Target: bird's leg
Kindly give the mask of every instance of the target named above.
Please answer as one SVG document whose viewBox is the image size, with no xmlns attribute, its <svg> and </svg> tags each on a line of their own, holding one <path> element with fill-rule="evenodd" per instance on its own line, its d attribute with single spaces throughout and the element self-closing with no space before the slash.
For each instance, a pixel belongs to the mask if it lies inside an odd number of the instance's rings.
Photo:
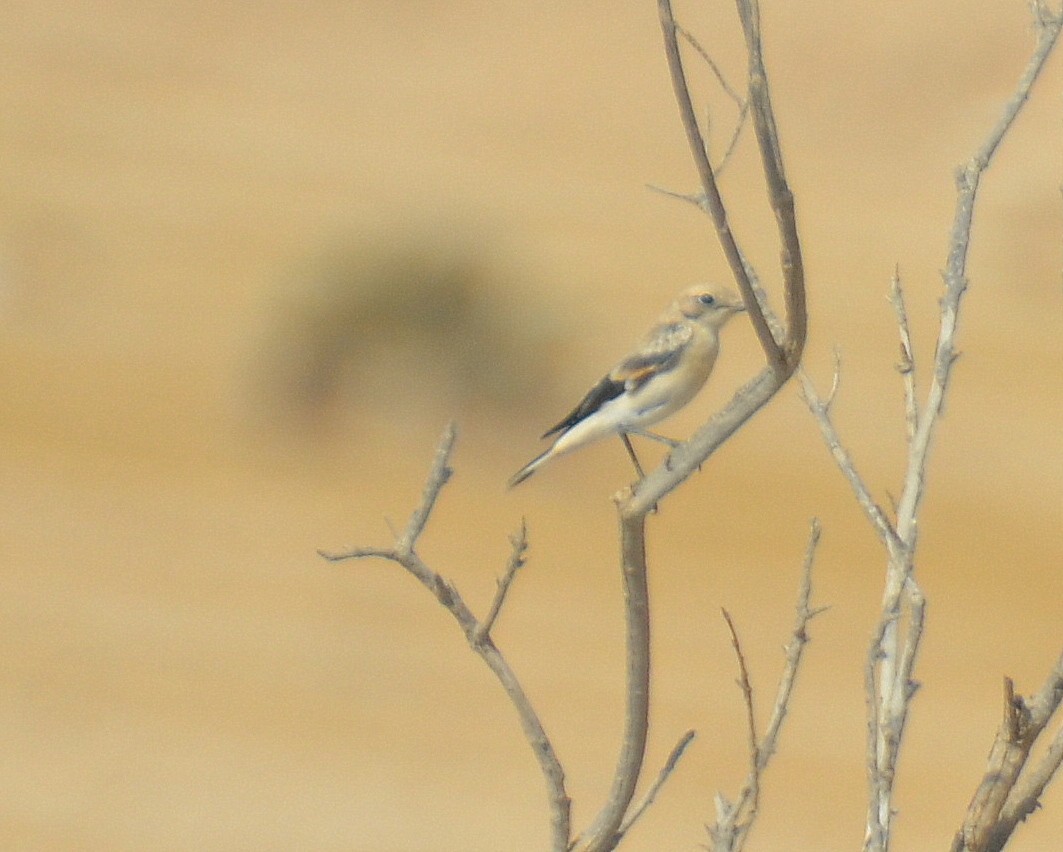
<svg viewBox="0 0 1063 852">
<path fill-rule="evenodd" d="M 663 443 L 673 449 L 679 446 L 682 442 L 658 434 L 647 430 L 639 429 L 630 429 L 628 433 L 633 434 Z"/>
<path fill-rule="evenodd" d="M 622 440 L 636 469 L 640 482 L 646 478 L 643 470 L 632 445 L 627 431 L 621 431 L 618 433 Z M 654 504 L 650 511 L 655 513 L 659 510 L 657 504 Z M 637 490 L 637 486 L 632 490 Z"/>
<path fill-rule="evenodd" d="M 632 461 L 636 470 L 639 480 L 645 479 L 645 474 L 639 461 L 626 431 L 620 431 L 619 434 Z"/>
</svg>

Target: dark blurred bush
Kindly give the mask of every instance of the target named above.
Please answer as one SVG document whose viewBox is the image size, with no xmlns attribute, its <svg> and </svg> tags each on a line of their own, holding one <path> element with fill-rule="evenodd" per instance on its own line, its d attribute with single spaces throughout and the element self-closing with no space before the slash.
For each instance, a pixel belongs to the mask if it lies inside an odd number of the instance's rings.
<svg viewBox="0 0 1063 852">
<path fill-rule="evenodd" d="M 547 353 L 557 338 L 556 323 L 531 298 L 527 286 L 487 253 L 471 248 L 471 241 L 444 234 L 403 234 L 366 244 L 351 243 L 324 251 L 304 264 L 278 301 L 255 372 L 273 418 L 280 414 L 299 422 L 327 420 L 339 415 L 394 410 L 408 417 L 419 410 L 436 422 L 441 407 L 455 414 L 475 407 L 517 413 L 541 401 L 551 382 Z"/>
</svg>

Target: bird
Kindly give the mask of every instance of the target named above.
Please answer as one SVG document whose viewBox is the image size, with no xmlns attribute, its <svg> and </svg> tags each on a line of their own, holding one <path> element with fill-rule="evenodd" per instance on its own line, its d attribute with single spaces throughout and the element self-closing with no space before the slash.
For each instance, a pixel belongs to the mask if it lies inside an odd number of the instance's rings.
<svg viewBox="0 0 1063 852">
<path fill-rule="evenodd" d="M 647 431 L 648 427 L 663 420 L 689 403 L 708 380 L 719 352 L 719 332 L 733 315 L 746 310 L 743 300 L 729 288 L 697 285 L 683 291 L 630 353 L 594 386 L 567 416 L 542 435 L 544 439 L 556 436 L 551 446 L 520 469 L 509 480 L 510 489 L 524 481 L 550 460 L 597 440 L 615 434 L 621 436 L 641 479 L 643 473 L 627 435 L 636 434 L 677 446 L 676 442 Z"/>
</svg>

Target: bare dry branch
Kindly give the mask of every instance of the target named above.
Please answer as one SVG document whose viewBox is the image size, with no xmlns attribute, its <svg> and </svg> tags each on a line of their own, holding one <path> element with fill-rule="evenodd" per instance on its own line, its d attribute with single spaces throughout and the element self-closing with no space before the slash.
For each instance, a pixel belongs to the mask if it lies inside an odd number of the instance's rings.
<svg viewBox="0 0 1063 852">
<path fill-rule="evenodd" d="M 952 852 L 999 852 L 1019 823 L 1035 810 L 1042 792 L 1063 761 L 1063 728 L 1059 731 L 1039 764 L 1031 770 L 1026 766 L 1031 750 L 1063 700 L 1063 655 L 1061 655 L 1038 694 L 1028 701 L 1016 694 L 1011 678 L 1005 678 L 1003 719 L 990 753 L 986 773 L 969 806 L 967 816 L 953 843 Z"/>
<path fill-rule="evenodd" d="M 975 204 L 982 175 L 990 165 L 996 151 L 1018 116 L 1059 37 L 1063 16 L 1050 16 L 1042 5 L 1039 15 L 1038 36 L 1036 47 L 1002 115 L 982 145 L 957 176 L 957 199 L 949 252 L 944 274 L 945 290 L 941 306 L 941 320 L 931 387 L 920 426 L 910 445 L 908 472 L 898 509 L 900 536 L 907 540 L 907 524 L 913 524 L 924 493 L 926 461 L 937 420 L 943 406 L 951 370 L 956 358 L 954 342 L 962 299 L 967 287 L 966 268 Z"/>
<path fill-rule="evenodd" d="M 719 241 L 750 312 L 750 318 L 769 363 L 779 374 L 788 375 L 792 368 L 788 368 L 786 352 L 775 341 L 753 294 L 738 245 L 727 221 L 727 212 L 719 191 L 714 170 L 694 110 L 677 39 L 678 31 L 669 0 L 658 0 L 658 6 L 665 42 L 665 47 L 675 94 L 693 158 L 698 171 L 705 197 L 705 205 L 714 223 Z M 756 117 L 756 112 L 771 109 L 770 102 L 762 94 L 754 106 L 754 124 L 758 129 L 758 141 L 764 145 L 759 128 L 774 125 L 774 118 Z M 758 26 L 755 38 L 757 47 L 756 60 L 759 64 L 760 76 L 767 81 L 760 55 Z M 774 170 L 769 180 L 769 192 L 780 190 L 780 184 L 773 181 L 775 174 Z M 782 180 L 781 187 L 789 196 L 789 189 Z M 740 15 L 745 4 L 745 0 L 739 0 Z M 801 251 L 796 243 L 798 257 Z M 755 59 L 750 56 L 751 67 Z M 803 278 L 799 283 L 803 290 Z M 743 26 L 748 25 L 744 17 Z"/>
<path fill-rule="evenodd" d="M 614 848 L 621 838 L 620 829 L 631 803 L 643 765 L 648 731 L 648 719 L 650 699 L 650 616 L 645 543 L 645 512 L 636 518 L 621 520 L 621 565 L 625 594 L 627 697 L 624 732 L 613 782 L 606 803 L 574 848 L 588 852 L 603 852 Z"/>
<path fill-rule="evenodd" d="M 826 607 L 811 608 L 812 584 L 812 570 L 822 531 L 819 519 L 813 519 L 806 549 L 799 588 L 794 627 L 791 632 L 791 638 L 786 647 L 784 670 L 780 679 L 771 716 L 760 746 L 761 772 L 765 768 L 776 750 L 781 727 L 789 708 L 791 698 L 802 659 L 804 649 L 809 640 L 807 628 L 813 618 L 825 611 Z"/>
<path fill-rule="evenodd" d="M 804 395 L 831 452 L 888 552 L 887 569 L 880 620 L 868 652 L 865 676 L 868 698 L 868 741 L 869 797 L 865 851 L 886 852 L 894 813 L 893 789 L 902 738 L 916 686 L 914 670 L 925 622 L 926 601 L 912 573 L 918 536 L 918 515 L 925 492 L 929 453 L 937 422 L 943 410 L 952 368 L 957 358 L 955 341 L 962 298 L 967 288 L 966 267 L 974 210 L 980 179 L 1018 115 L 1059 36 L 1062 16 L 1049 14 L 1043 3 L 1035 4 L 1039 41 L 1000 120 L 958 175 L 956 208 L 945 271 L 939 330 L 929 391 L 921 412 L 916 399 L 915 360 L 899 276 L 894 275 L 891 298 L 897 316 L 901 345 L 901 369 L 905 384 L 905 414 L 908 454 L 902 490 L 896 505 L 896 524 L 891 524 L 871 496 L 830 420 L 828 406 L 819 399 L 808 377 L 802 374 Z M 907 619 L 907 630 L 902 631 L 903 620 Z"/>
<path fill-rule="evenodd" d="M 456 425 L 452 422 L 447 425 L 436 452 L 435 458 L 428 478 L 425 485 L 421 504 L 413 513 L 403 534 L 396 543 L 396 549 L 403 553 L 412 553 L 417 540 L 423 531 L 443 487 L 454 471 L 449 467 L 449 459 L 456 437 Z"/>
<path fill-rule="evenodd" d="M 917 398 L 914 353 L 908 319 L 900 277 L 899 269 L 895 269 L 891 284 L 891 303 L 894 308 L 898 324 L 900 339 L 900 362 L 897 368 L 904 380 L 906 434 L 909 444 L 913 440 L 919 425 L 919 411 Z"/>
<path fill-rule="evenodd" d="M 736 0 L 746 42 L 748 58 L 749 100 L 770 201 L 775 215 L 780 237 L 780 267 L 783 274 L 788 336 L 783 346 L 785 367 L 791 374 L 800 363 L 807 334 L 807 315 L 803 260 L 797 228 L 794 198 L 786 179 L 783 157 L 763 59 L 759 0 Z"/>
<path fill-rule="evenodd" d="M 722 174 L 733 153 L 736 149 L 749 115 L 749 100 L 740 96 L 730 85 L 719 66 L 691 33 L 677 24 L 677 32 L 695 50 L 710 69 L 724 92 L 737 105 L 739 112 L 731 138 L 720 161 L 715 167 L 717 178 Z M 699 206 L 704 206 L 704 195 L 699 197 Z"/>
<path fill-rule="evenodd" d="M 754 0 L 737 0 L 750 58 L 751 108 L 771 203 L 779 225 L 788 332 L 781 346 L 774 337 L 749 278 L 747 266 L 727 222 L 727 213 L 718 190 L 715 174 L 694 111 L 680 53 L 677 28 L 669 0 L 657 0 L 667 58 L 682 121 L 705 195 L 705 203 L 762 345 L 769 366 L 737 392 L 730 404 L 669 455 L 665 462 L 634 487 L 617 496 L 621 536 L 621 563 L 625 592 L 627 651 L 627 703 L 624 734 L 613 782 L 607 800 L 575 848 L 589 852 L 605 852 L 615 848 L 642 769 L 648 725 L 650 657 L 650 629 L 645 542 L 645 520 L 664 496 L 691 475 L 719 446 L 770 399 L 796 370 L 803 352 L 807 328 L 801 251 L 794 220 L 793 197 L 786 182 L 762 57 L 758 9 Z"/>
<path fill-rule="evenodd" d="M 740 670 L 740 686 L 743 692 L 750 740 L 750 767 L 745 784 L 736 801 L 732 804 L 721 794 L 715 795 L 716 822 L 709 830 L 712 852 L 740 852 L 758 813 L 761 777 L 777 749 L 782 724 L 788 712 L 805 645 L 810 641 L 807 630 L 809 621 L 825 609 L 811 607 L 812 582 L 811 577 L 815 554 L 821 534 L 819 520 L 813 520 L 802 570 L 794 627 L 785 650 L 785 662 L 768 726 L 762 739 L 757 739 L 751 683 L 733 621 L 725 612 Z"/>
<path fill-rule="evenodd" d="M 694 739 L 696 735 L 695 731 L 689 730 L 680 739 L 669 755 L 657 778 L 643 797 L 631 810 L 630 815 L 626 818 L 619 831 L 620 836 L 624 836 L 642 816 L 655 799 L 661 788 L 674 771 L 687 748 Z"/>
<path fill-rule="evenodd" d="M 677 34 L 685 40 L 695 50 L 710 69 L 716 78 L 721 88 L 740 109 L 747 103 L 747 99 L 743 98 L 729 83 L 719 66 L 690 31 L 676 23 L 675 27 Z"/>
<path fill-rule="evenodd" d="M 480 622 L 466 604 L 454 585 L 427 565 L 414 550 L 414 545 L 426 526 L 442 489 L 452 473 L 449 462 L 456 436 L 456 427 L 451 423 L 447 427 L 437 448 L 434 461 L 425 486 L 421 503 L 413 513 L 405 531 L 392 548 L 357 548 L 344 552 L 318 551 L 321 556 L 332 562 L 372 557 L 382 558 L 400 565 L 428 589 L 458 623 L 473 651 L 479 655 L 499 681 L 517 712 L 526 738 L 538 762 L 547 786 L 552 828 L 552 849 L 556 852 L 566 852 L 571 832 L 571 803 L 565 788 L 564 770 L 533 706 L 516 675 L 489 635 L 490 626 L 501 607 L 509 584 L 522 562 L 526 543 L 524 526 L 513 542 L 514 549 L 505 578 L 500 583 L 491 612 L 491 621 Z"/>
<path fill-rule="evenodd" d="M 524 557 L 528 547 L 526 519 L 522 518 L 520 530 L 511 537 L 512 551 L 503 576 L 498 580 L 496 592 L 487 614 L 482 621 L 474 638 L 479 643 L 489 636 L 500 613 L 511 585 L 518 570 L 524 566 L 525 562 Z"/>
<path fill-rule="evenodd" d="M 883 612 L 883 630 L 879 649 L 881 660 L 878 701 L 879 731 L 877 798 L 869 804 L 867 849 L 885 850 L 893 813 L 892 794 L 900 743 L 915 686 L 912 673 L 922 630 L 925 601 L 911 574 L 918 533 L 918 513 L 924 496 L 930 446 L 939 416 L 943 409 L 952 369 L 956 359 L 955 338 L 962 299 L 967 287 L 966 268 L 974 211 L 981 177 L 990 164 L 997 149 L 1015 121 L 1047 59 L 1058 40 L 1062 17 L 1040 14 L 1037 45 L 1001 117 L 979 149 L 958 175 L 956 209 L 944 278 L 945 290 L 941 303 L 941 318 L 930 388 L 924 408 L 910 439 L 907 470 L 897 509 L 897 536 L 903 544 L 903 551 L 891 554 Z M 902 642 L 897 623 L 902 595 L 907 595 L 909 607 L 909 635 Z"/>
<path fill-rule="evenodd" d="M 857 470 L 853 458 L 843 443 L 830 416 L 830 405 L 837 390 L 840 371 L 836 368 L 830 396 L 825 402 L 818 394 L 810 378 L 803 369 L 799 370 L 803 397 L 818 425 L 824 440 L 836 464 L 849 483 L 861 507 L 881 539 L 892 550 L 900 545 L 891 522 L 871 494 L 868 487 Z"/>
<path fill-rule="evenodd" d="M 752 686 L 745 658 L 733 619 L 726 609 L 721 609 L 731 635 L 732 645 L 739 667 L 739 686 L 743 694 L 743 702 L 746 712 L 747 734 L 750 766 L 747 781 L 749 808 L 751 814 L 755 814 L 759 806 L 760 784 L 760 747 L 756 727 L 755 711 Z"/>
</svg>

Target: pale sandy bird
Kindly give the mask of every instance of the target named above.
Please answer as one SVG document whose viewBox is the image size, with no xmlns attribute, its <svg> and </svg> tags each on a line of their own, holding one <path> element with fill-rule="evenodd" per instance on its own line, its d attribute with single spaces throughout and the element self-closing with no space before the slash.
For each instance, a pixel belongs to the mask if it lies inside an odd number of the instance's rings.
<svg viewBox="0 0 1063 852">
<path fill-rule="evenodd" d="M 638 434 L 674 443 L 646 431 L 648 427 L 666 418 L 690 402 L 707 381 L 719 352 L 719 332 L 734 313 L 746 310 L 740 297 L 728 289 L 699 285 L 686 290 L 668 308 L 634 350 L 590 390 L 570 414 L 544 434 L 543 438 L 558 435 L 550 447 L 518 471 L 509 482 L 510 488 L 521 483 L 549 460 L 609 435 L 618 434 L 623 440 L 640 476 L 642 472 L 628 438 L 628 434 Z"/>
</svg>

